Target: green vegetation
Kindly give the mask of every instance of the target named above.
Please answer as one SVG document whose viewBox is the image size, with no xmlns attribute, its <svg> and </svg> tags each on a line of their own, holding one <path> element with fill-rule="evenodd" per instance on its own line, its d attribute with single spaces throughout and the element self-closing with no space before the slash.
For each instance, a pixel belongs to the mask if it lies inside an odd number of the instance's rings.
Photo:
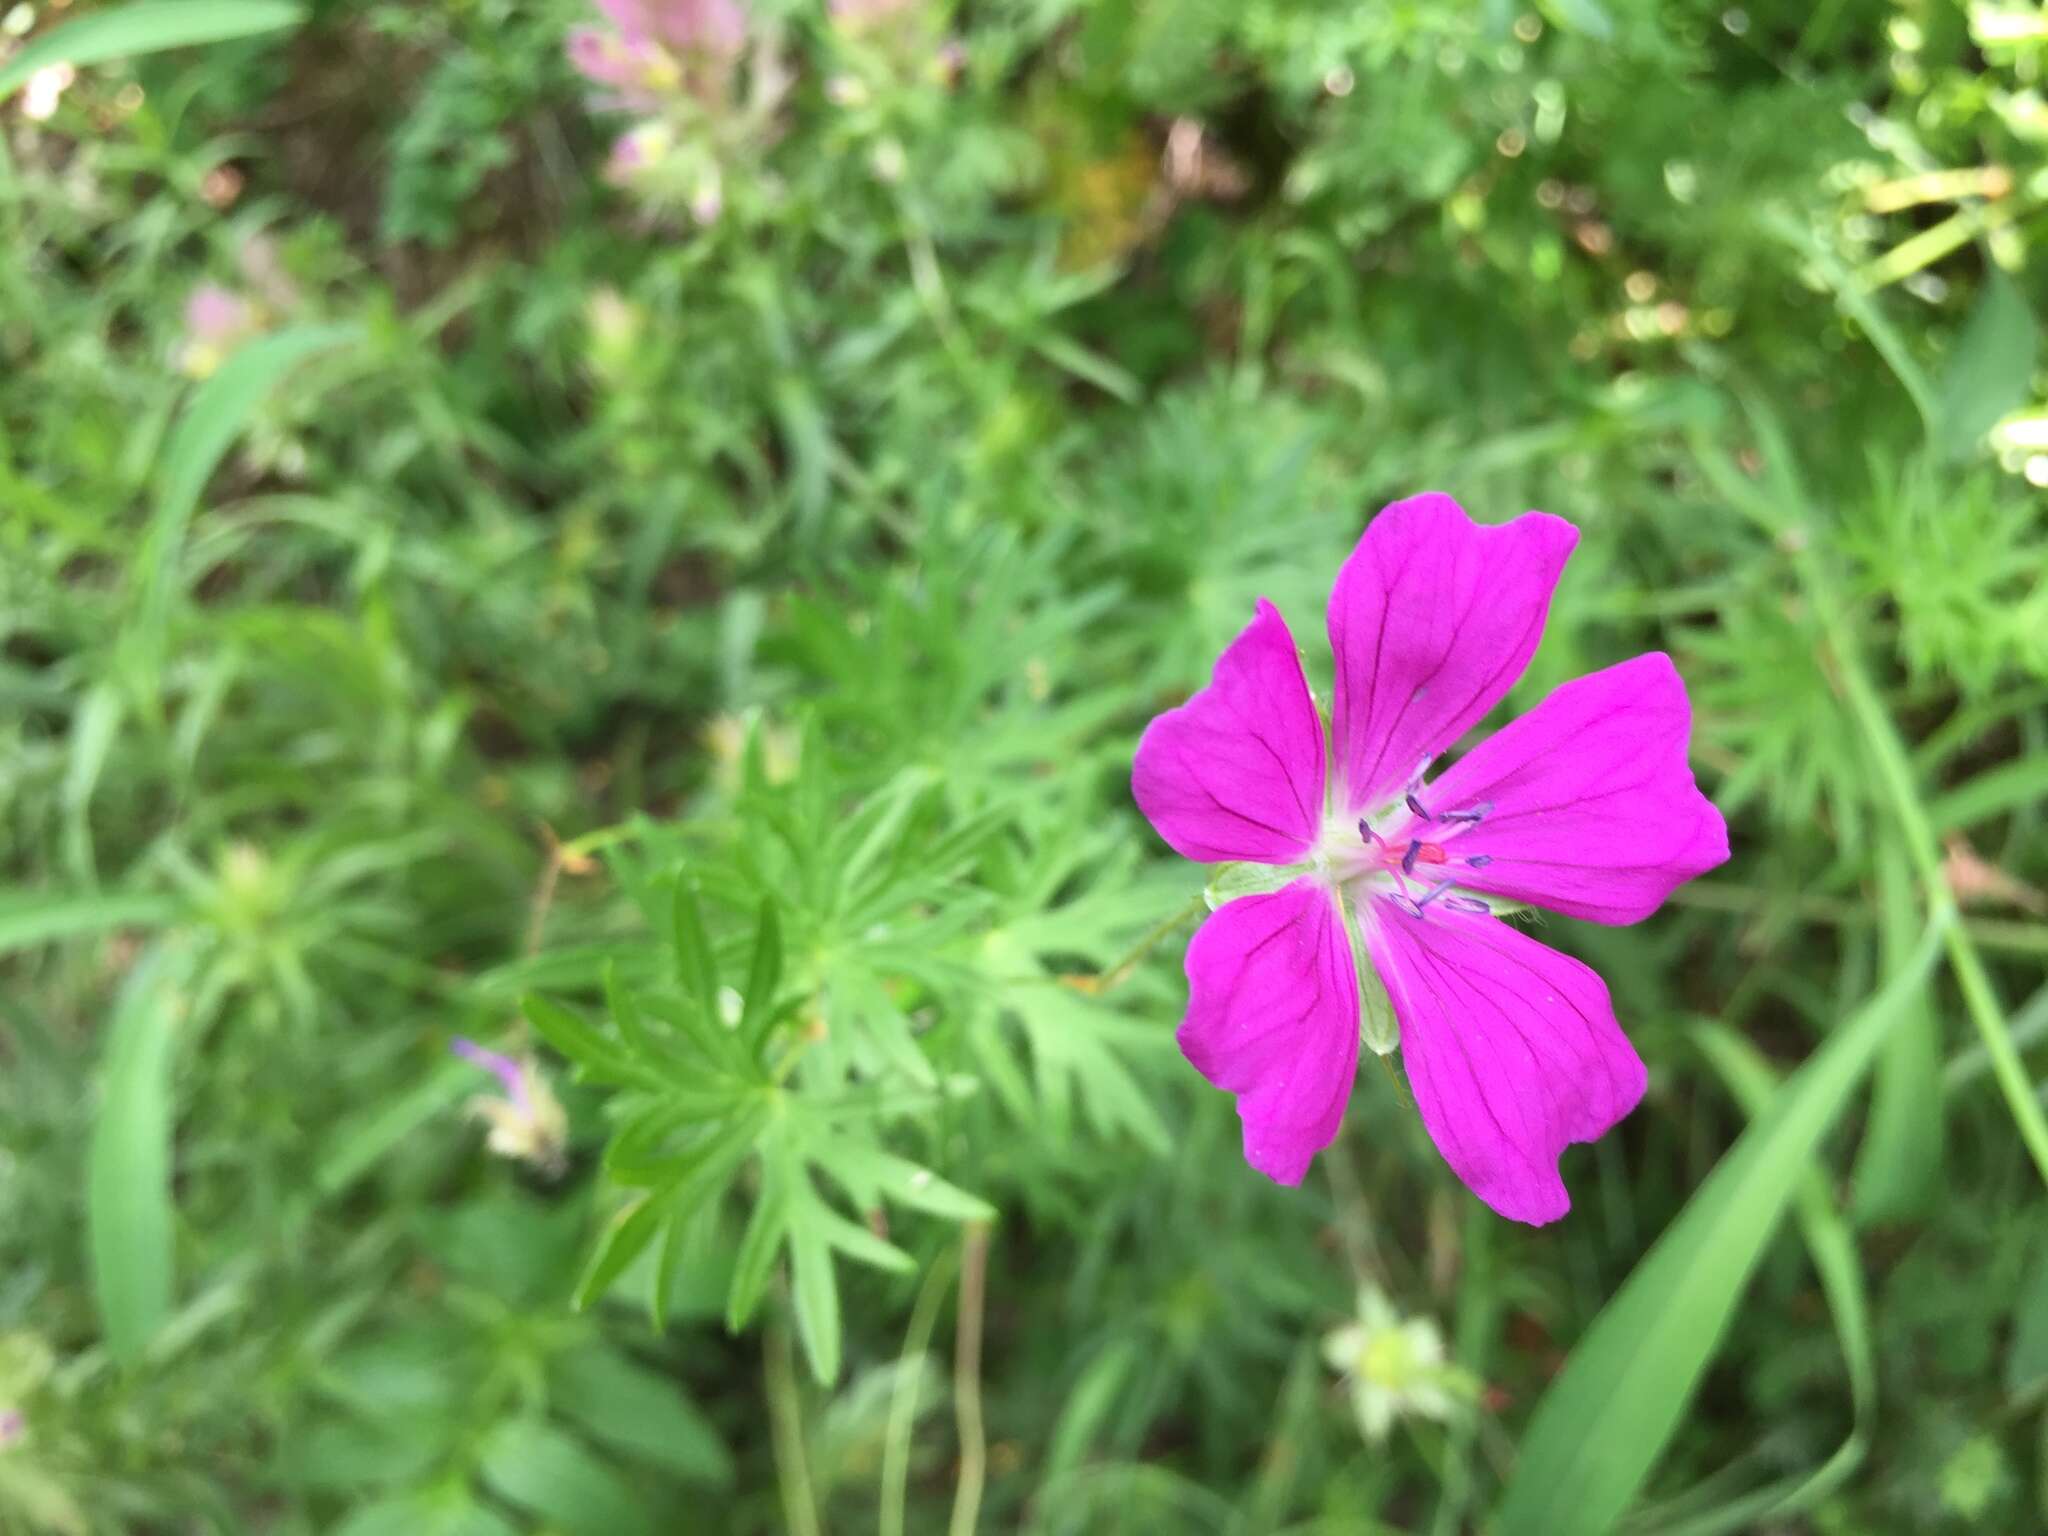
<svg viewBox="0 0 2048 1536">
<path fill-rule="evenodd" d="M 747 0 L 745 46 L 621 102 L 570 63 L 582 0 L 154 0 L 0 4 L 0 1532 L 630 1536 L 630 1532 L 1459 1533 L 2015 1531 L 2048 1525 L 2048 838 L 2048 416 L 2036 348 L 2048 210 L 2048 7 L 2016 0 L 1441 0 Z M 1128 764 L 1144 722 L 1193 688 L 1263 594 L 1306 623 L 1371 512 L 1428 487 L 1493 520 L 1540 506 L 1583 530 L 1518 709 L 1562 680 L 1654 645 L 1675 657 L 1696 702 L 1695 768 L 1732 825 L 1734 858 L 1638 928 L 1547 922 L 1542 937 L 1598 966 L 1652 1077 L 1643 1106 L 1565 1167 L 1576 1209 L 1541 1231 L 1495 1219 L 1444 1169 L 1395 1079 L 1367 1063 L 1342 1138 L 1291 1191 L 1244 1167 L 1233 1109 L 1179 1058 L 1180 948 L 1203 874 L 1169 857 L 1129 801 Z M 449 1048 L 461 1036 L 522 1063 L 511 1093 Z"/>
</svg>

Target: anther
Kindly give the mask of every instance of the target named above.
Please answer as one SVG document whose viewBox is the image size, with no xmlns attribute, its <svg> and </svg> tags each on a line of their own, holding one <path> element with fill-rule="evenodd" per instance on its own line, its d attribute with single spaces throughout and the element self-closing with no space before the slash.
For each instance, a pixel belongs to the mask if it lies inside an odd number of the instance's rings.
<svg viewBox="0 0 2048 1536">
<path fill-rule="evenodd" d="M 1476 823 L 1482 821 L 1494 808 L 1492 802 L 1483 802 L 1476 807 L 1466 810 L 1444 813 L 1434 819 L 1447 822 Z"/>
<path fill-rule="evenodd" d="M 1423 845 L 1417 841 L 1411 841 L 1401 858 L 1401 868 L 1404 875 L 1412 875 L 1416 864 L 1421 854 Z"/>
<path fill-rule="evenodd" d="M 1416 817 L 1426 822 L 1432 818 L 1412 792 L 1405 796 L 1406 805 Z"/>
<path fill-rule="evenodd" d="M 1367 842 L 1384 846 L 1383 842 L 1370 826 L 1366 817 L 1360 817 L 1357 823 L 1357 827 L 1362 839 Z"/>
<path fill-rule="evenodd" d="M 1473 915 L 1490 915 L 1491 909 L 1483 900 L 1465 896 L 1453 896 L 1445 899 L 1442 904 L 1446 909 Z"/>
<path fill-rule="evenodd" d="M 1493 862 L 1493 856 L 1482 854 L 1469 856 L 1465 861 L 1471 868 L 1483 868 Z"/>
</svg>

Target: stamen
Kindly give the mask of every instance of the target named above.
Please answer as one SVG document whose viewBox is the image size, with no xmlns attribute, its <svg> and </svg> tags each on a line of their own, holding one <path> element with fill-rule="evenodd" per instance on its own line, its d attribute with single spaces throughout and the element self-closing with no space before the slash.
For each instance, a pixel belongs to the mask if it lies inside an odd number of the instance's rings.
<svg viewBox="0 0 2048 1536">
<path fill-rule="evenodd" d="M 1432 819 L 1414 794 L 1410 793 L 1405 796 L 1406 804 L 1412 813 L 1418 818 L 1426 822 Z"/>
<path fill-rule="evenodd" d="M 1465 861 L 1471 868 L 1483 868 L 1493 862 L 1493 855 L 1477 854 L 1468 857 Z"/>
<path fill-rule="evenodd" d="M 1434 819 L 1447 822 L 1479 823 L 1495 808 L 1491 802 L 1483 802 L 1472 809 L 1443 813 Z"/>
<path fill-rule="evenodd" d="M 1412 875 L 1416 864 L 1421 854 L 1423 845 L 1417 841 L 1411 841 L 1401 858 L 1401 867 L 1403 874 Z"/>
<path fill-rule="evenodd" d="M 1361 816 L 1356 824 L 1362 840 L 1384 847 L 1384 842 L 1370 826 L 1367 818 Z"/>
<path fill-rule="evenodd" d="M 1486 902 L 1475 898 L 1460 895 L 1446 898 L 1443 902 L 1445 909 L 1473 915 L 1491 915 L 1491 909 Z"/>
<path fill-rule="evenodd" d="M 1423 909 L 1430 903 L 1445 895 L 1454 888 L 1446 882 L 1433 886 L 1422 898 L 1403 897 L 1407 904 L 1408 915 L 1420 919 L 1423 915 Z M 1456 898 L 1445 901 L 1448 907 Z"/>
</svg>

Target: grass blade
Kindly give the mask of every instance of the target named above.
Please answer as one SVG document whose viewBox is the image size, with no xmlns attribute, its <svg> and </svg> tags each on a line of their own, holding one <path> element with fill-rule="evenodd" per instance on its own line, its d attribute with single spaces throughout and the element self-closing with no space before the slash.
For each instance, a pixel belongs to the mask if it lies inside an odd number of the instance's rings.
<svg viewBox="0 0 2048 1536">
<path fill-rule="evenodd" d="M 1916 1217 L 1929 1209 L 1939 1189 L 1943 1155 L 1945 1108 L 1942 1095 L 1927 1090 L 1940 1077 L 1942 1065 L 1939 1020 L 1927 998 L 1916 999 L 1886 1042 L 1876 1064 L 1868 1123 L 1852 1180 L 1854 1214 L 1859 1224 Z M 1886 969 L 1901 963 L 1912 945 L 1917 921 L 1912 877 L 1907 857 L 1895 840 L 1887 840 L 1877 850 L 1881 942 Z"/>
<path fill-rule="evenodd" d="M 141 0 L 83 15 L 33 40 L 0 69 L 0 104 L 43 68 L 61 64 L 84 66 L 176 48 L 257 35 L 296 24 L 303 14 L 297 5 L 278 0 Z"/>
<path fill-rule="evenodd" d="M 1732 1148 L 1595 1321 L 1536 1410 L 1496 1513 L 1493 1536 L 1592 1536 L 1613 1529 L 1667 1445 L 1773 1232 L 1807 1170 L 1810 1156 L 1928 975 L 1954 913 L 1938 908 L 1905 964 L 1790 1078 Z"/>
<path fill-rule="evenodd" d="M 160 467 L 157 496 L 138 563 L 142 588 L 138 613 L 146 634 L 159 635 L 176 585 L 175 572 L 184 532 L 214 471 L 256 411 L 295 365 L 312 355 L 333 348 L 356 334 L 350 326 L 297 327 L 253 342 L 239 350 L 196 391 L 169 438 Z"/>
<path fill-rule="evenodd" d="M 0 893 L 0 954 L 123 927 L 159 927 L 175 921 L 184 910 L 184 903 L 170 896 L 109 893 L 67 897 L 50 897 L 31 892 Z"/>
<path fill-rule="evenodd" d="M 1871 1328 L 1868 1298 L 1849 1225 L 1835 1204 L 1821 1168 L 1812 1165 L 1804 1175 L 1797 1195 L 1799 1224 L 1824 1292 L 1843 1355 L 1852 1406 L 1852 1426 L 1842 1445 L 1816 1468 L 1785 1477 L 1693 1516 L 1661 1519 L 1649 1514 L 1630 1524 L 1666 1536 L 1721 1536 L 1768 1527 L 1804 1511 L 1845 1483 L 1866 1457 L 1874 1429 L 1877 1395 L 1875 1344 Z M 1710 1025 L 1699 1038 L 1700 1046 L 1752 1119 L 1766 1111 L 1777 1081 L 1768 1064 L 1747 1040 L 1724 1026 Z M 1894 1038 L 1907 1027 L 1904 1021 L 1895 1027 Z"/>
<path fill-rule="evenodd" d="M 192 956 L 184 947 L 156 946 L 147 951 L 130 974 L 117 1001 L 108 1042 L 100 1105 L 90 1144 L 87 1201 L 88 1240 L 97 1302 L 110 1353 L 125 1365 L 135 1363 L 170 1312 L 174 1287 L 173 1211 L 170 1180 L 172 1128 L 170 1070 Z"/>
</svg>

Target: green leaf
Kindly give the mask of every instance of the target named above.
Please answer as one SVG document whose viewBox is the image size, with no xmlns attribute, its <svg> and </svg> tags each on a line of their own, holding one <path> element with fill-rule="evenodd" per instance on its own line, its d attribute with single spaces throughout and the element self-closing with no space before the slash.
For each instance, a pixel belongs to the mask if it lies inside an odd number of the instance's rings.
<svg viewBox="0 0 2048 1536">
<path fill-rule="evenodd" d="M 835 1211 L 821 1205 L 810 1217 L 818 1223 L 831 1246 L 854 1261 L 891 1273 L 915 1273 L 917 1266 L 911 1256 L 900 1248 L 873 1233 L 868 1227 L 852 1221 Z"/>
<path fill-rule="evenodd" d="M 2008 1394 L 2016 1398 L 2048 1382 L 2048 1231 L 2037 1239 L 2015 1314 L 2012 1338 L 2006 1361 L 2005 1383 Z"/>
<path fill-rule="evenodd" d="M 666 1191 L 641 1196 L 615 1213 L 600 1238 L 575 1289 L 571 1304 L 580 1312 L 602 1297 L 630 1264 L 651 1244 L 673 1212 L 673 1202 Z"/>
<path fill-rule="evenodd" d="M 794 1308 L 799 1336 L 814 1377 L 822 1384 L 831 1384 L 838 1376 L 841 1360 L 842 1325 L 834 1267 L 824 1223 L 815 1219 L 822 1209 L 800 1199 L 792 1202 L 789 1244 L 792 1265 Z"/>
<path fill-rule="evenodd" d="M 159 639 L 177 584 L 178 561 L 187 526 L 216 468 L 257 410 L 299 362 L 356 337 L 353 326 L 296 327 L 252 342 L 240 349 L 195 392 L 168 439 L 159 468 L 157 496 L 136 562 L 142 584 L 137 626 L 153 645 Z M 190 9 L 213 10 L 215 0 L 198 0 Z M 183 3 L 147 9 L 188 10 Z"/>
<path fill-rule="evenodd" d="M 402 1095 L 340 1126 L 315 1168 L 313 1183 L 322 1196 L 331 1196 L 343 1190 L 435 1116 L 442 1113 L 476 1085 L 477 1073 L 468 1063 L 449 1058 Z"/>
<path fill-rule="evenodd" d="M 446 1494 L 437 1492 L 390 1499 L 359 1507 L 334 1529 L 331 1536 L 519 1536 L 514 1527 L 496 1512 L 474 1501 L 467 1491 L 458 1489 Z"/>
<path fill-rule="evenodd" d="M 258 35 L 296 24 L 303 14 L 298 6 L 277 0 L 141 0 L 84 14 L 36 38 L 0 68 L 0 104 L 42 69 L 60 64 L 83 66 L 183 47 Z"/>
<path fill-rule="evenodd" d="M 111 1355 L 125 1364 L 135 1364 L 170 1312 L 174 1287 L 173 1209 L 170 1178 L 172 1121 L 170 1077 L 175 1040 L 194 963 L 192 952 L 183 946 L 157 946 L 147 951 L 126 980 L 118 999 L 107 1044 L 101 1096 L 89 1152 L 87 1223 L 96 1298 Z"/>
<path fill-rule="evenodd" d="M 2003 273 L 1991 267 L 1976 302 L 1941 375 L 1938 386 L 1937 445 L 1946 458 L 1961 459 L 1972 453 L 2002 416 L 2029 398 L 2038 345 L 2038 326 L 2018 286 Z"/>
<path fill-rule="evenodd" d="M 61 791 L 64 820 L 65 862 L 77 878 L 89 881 L 95 866 L 89 809 L 99 781 L 120 732 L 127 709 L 119 689 L 103 681 L 88 689 L 74 716 L 67 765 Z"/>
<path fill-rule="evenodd" d="M 988 1203 L 958 1188 L 917 1164 L 850 1137 L 835 1136 L 820 1145 L 818 1159 L 820 1165 L 860 1200 L 857 1183 L 874 1189 L 898 1203 L 957 1221 L 994 1221 L 997 1212 Z"/>
<path fill-rule="evenodd" d="M 1544 0 L 1541 7 L 1551 20 L 1564 31 L 1578 33 L 1603 43 L 1611 41 L 1615 30 L 1613 20 L 1606 7 L 1597 0 Z"/>
<path fill-rule="evenodd" d="M 158 895 L 106 893 L 78 896 L 55 896 L 32 892 L 0 892 L 0 954 L 61 940 L 126 927 L 160 927 L 178 920 L 187 908 L 180 899 Z"/>
<path fill-rule="evenodd" d="M 1699 1513 L 1677 1513 L 1676 1506 L 1696 1501 L 1684 1494 L 1658 1511 L 1645 1511 L 1638 1523 L 1665 1536 L 1723 1536 L 1776 1527 L 1812 1507 L 1847 1482 L 1866 1457 L 1874 1430 L 1877 1398 L 1876 1355 L 1863 1279 L 1849 1226 L 1833 1200 L 1825 1174 L 1817 1164 L 1809 1164 L 1797 1194 L 1799 1223 L 1828 1304 L 1848 1375 L 1853 1425 L 1843 1444 L 1818 1467 L 1788 1475 L 1731 1499 L 1721 1494 L 1719 1477 L 1710 1477 L 1700 1487 L 1713 1492 L 1713 1506 Z M 1697 1042 L 1752 1119 L 1766 1110 L 1776 1085 L 1775 1075 L 1752 1043 L 1722 1025 L 1707 1024 Z"/>
<path fill-rule="evenodd" d="M 788 1229 L 787 1223 L 793 1160 L 773 1149 L 764 1158 L 761 1188 L 737 1255 L 727 1296 L 726 1323 L 729 1331 L 737 1333 L 747 1325 L 762 1298 Z"/>
<path fill-rule="evenodd" d="M 758 1057 L 775 1016 L 774 1000 L 782 969 L 782 948 L 779 914 L 772 898 L 764 898 L 761 906 L 739 1033 L 750 1054 Z"/>
<path fill-rule="evenodd" d="M 527 994 L 521 1001 L 522 1012 L 540 1035 L 554 1048 L 590 1076 L 604 1081 L 659 1087 L 661 1081 L 657 1073 L 631 1059 L 618 1046 L 568 1010 L 537 994 Z"/>
<path fill-rule="evenodd" d="M 619 1032 L 621 1039 L 635 1052 L 644 1057 L 658 1057 L 661 1053 L 660 1047 L 648 1030 L 645 1018 L 631 993 L 625 990 L 618 980 L 616 959 L 608 956 L 604 964 L 603 989 L 608 1013 Z"/>
<path fill-rule="evenodd" d="M 1904 1220 L 1926 1213 L 1939 1193 L 1943 1160 L 1944 1097 L 1928 1087 L 1940 1079 L 1942 1065 L 1939 1020 L 1927 998 L 1912 999 L 1876 1061 L 1870 1112 L 1852 1181 L 1854 1214 L 1859 1223 Z M 1887 839 L 1877 848 L 1877 864 L 1881 950 L 1887 970 L 1903 964 L 1916 934 L 1915 889 L 1906 856 L 1896 839 Z"/>
<path fill-rule="evenodd" d="M 611 1448 L 695 1483 L 728 1486 L 733 1480 L 732 1457 L 714 1429 L 675 1384 L 607 1345 L 593 1344 L 562 1355 L 549 1365 L 550 1405 Z"/>
<path fill-rule="evenodd" d="M 1932 967 L 1952 911 L 1938 912 L 1904 966 L 1791 1077 L 1716 1168 L 1591 1326 L 1534 1413 L 1495 1515 L 1492 1536 L 1601 1536 L 1619 1520 L 1666 1446 L 1817 1146 Z"/>
<path fill-rule="evenodd" d="M 483 1450 L 481 1470 L 484 1481 L 498 1496 L 575 1536 L 635 1536 L 656 1531 L 657 1526 L 633 1496 L 619 1472 L 578 1441 L 538 1418 L 506 1421 L 491 1434 Z"/>
<path fill-rule="evenodd" d="M 717 971 L 702 917 L 700 899 L 693 881 L 685 874 L 677 878 L 673 900 L 673 935 L 676 954 L 677 978 L 688 995 L 715 1024 L 717 1017 Z"/>
</svg>

